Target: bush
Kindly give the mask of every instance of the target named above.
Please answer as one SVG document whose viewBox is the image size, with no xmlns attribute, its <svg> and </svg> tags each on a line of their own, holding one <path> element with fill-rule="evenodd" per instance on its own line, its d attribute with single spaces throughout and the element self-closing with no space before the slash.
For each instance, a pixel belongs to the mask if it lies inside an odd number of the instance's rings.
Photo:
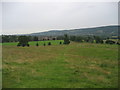
<svg viewBox="0 0 120 90">
<path fill-rule="evenodd" d="M 37 44 L 36 42 L 36 46 L 39 46 L 38 42 Z"/>
<path fill-rule="evenodd" d="M 45 42 L 43 45 L 46 46 Z"/>
<path fill-rule="evenodd" d="M 83 42 L 82 39 L 83 38 L 79 36 L 75 38 L 75 41 L 78 42 Z"/>
<path fill-rule="evenodd" d="M 34 41 L 38 41 L 38 37 L 36 35 L 33 39 Z"/>
<path fill-rule="evenodd" d="M 58 43 L 61 45 L 62 43 L 63 42 Z"/>
<path fill-rule="evenodd" d="M 94 41 L 94 38 L 91 36 L 86 36 L 88 37 L 84 37 L 84 41 L 91 43 L 95 42 Z"/>
<path fill-rule="evenodd" d="M 31 45 L 27 44 L 28 47 Z"/>
<path fill-rule="evenodd" d="M 51 42 L 49 42 L 48 45 L 51 45 Z"/>
<path fill-rule="evenodd" d="M 115 41 L 110 40 L 106 40 L 106 42 L 104 43 L 109 44 L 115 44 Z"/>
<path fill-rule="evenodd" d="M 55 38 L 52 39 L 55 40 Z"/>
<path fill-rule="evenodd" d="M 118 45 L 120 45 L 120 42 L 117 42 Z"/>
<path fill-rule="evenodd" d="M 103 44 L 105 42 L 102 40 L 100 40 L 100 43 Z"/>
<path fill-rule="evenodd" d="M 17 47 L 21 46 L 20 42 L 19 44 L 18 42 Z"/>
<path fill-rule="evenodd" d="M 94 36 L 94 38 L 97 44 L 98 43 L 104 43 L 103 40 L 104 39 L 98 36 Z"/>
<path fill-rule="evenodd" d="M 22 43 L 22 47 L 25 47 L 27 45 L 23 44 Z"/>
</svg>

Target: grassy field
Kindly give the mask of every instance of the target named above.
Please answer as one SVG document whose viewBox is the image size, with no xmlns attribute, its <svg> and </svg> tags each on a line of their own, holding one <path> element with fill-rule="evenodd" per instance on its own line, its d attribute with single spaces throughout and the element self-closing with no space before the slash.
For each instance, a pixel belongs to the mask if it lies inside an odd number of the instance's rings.
<svg viewBox="0 0 120 90">
<path fill-rule="evenodd" d="M 2 84 L 3 88 L 114 88 L 118 87 L 118 46 L 116 45 L 99 44 L 83 43 L 77 43 L 73 42 L 72 41 L 70 45 L 62 45 L 54 44 L 59 41 L 52 41 L 53 45 L 49 46 L 43 46 L 42 43 L 40 47 L 36 47 L 34 42 L 29 42 L 33 44 L 29 47 L 18 47 L 14 46 L 17 44 L 4 44 L 2 49 L 3 51 L 2 55 L 3 73 L 3 82 Z M 43 42 L 38 42 L 41 43 Z"/>
<path fill-rule="evenodd" d="M 50 40 L 48 41 L 38 41 L 38 43 L 40 46 L 43 46 L 44 42 L 47 46 L 48 42 L 51 42 L 52 45 L 59 45 L 60 42 L 63 42 L 63 40 Z M 11 45 L 14 46 L 12 45 L 17 46 L 18 42 L 13 42 L 11 43 L 0 43 L 2 45 Z M 37 42 L 37 41 L 30 41 L 29 44 L 33 46 L 34 45 L 35 46 Z"/>
</svg>

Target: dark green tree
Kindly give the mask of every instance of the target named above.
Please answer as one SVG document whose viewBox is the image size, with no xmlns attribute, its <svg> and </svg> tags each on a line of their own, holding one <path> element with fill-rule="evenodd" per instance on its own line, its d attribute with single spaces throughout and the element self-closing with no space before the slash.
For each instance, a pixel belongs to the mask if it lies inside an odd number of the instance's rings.
<svg viewBox="0 0 120 90">
<path fill-rule="evenodd" d="M 76 39 L 76 36 L 70 36 L 70 40 L 73 41 L 77 40 Z"/>
<path fill-rule="evenodd" d="M 75 39 L 76 42 L 82 42 L 82 37 L 81 36 L 77 36 Z"/>
<path fill-rule="evenodd" d="M 36 35 L 33 40 L 36 41 L 38 41 L 38 37 Z"/>
<path fill-rule="evenodd" d="M 27 44 L 28 47 L 31 45 Z"/>
<path fill-rule="evenodd" d="M 57 38 L 52 38 L 54 40 Z"/>
<path fill-rule="evenodd" d="M 38 42 L 37 44 L 36 42 L 36 46 L 39 46 Z"/>
<path fill-rule="evenodd" d="M 43 45 L 46 46 L 45 42 Z"/>
<path fill-rule="evenodd" d="M 106 40 L 106 42 L 104 43 L 109 44 L 115 44 L 115 41 L 110 40 Z"/>
<path fill-rule="evenodd" d="M 64 40 L 64 36 L 57 36 L 57 40 Z"/>
<path fill-rule="evenodd" d="M 23 46 L 28 46 L 29 38 L 26 36 L 19 36 L 18 41 L 19 41 L 19 45 L 25 47 Z"/>
<path fill-rule="evenodd" d="M 65 34 L 64 37 L 64 44 L 70 44 L 70 42 L 69 38 L 67 34 Z"/>
<path fill-rule="evenodd" d="M 18 47 L 21 46 L 19 42 L 17 45 Z"/>
<path fill-rule="evenodd" d="M 7 42 L 9 42 L 10 41 L 9 36 L 5 35 L 2 35 L 2 43 Z"/>
<path fill-rule="evenodd" d="M 48 45 L 51 45 L 51 42 L 48 42 Z"/>
<path fill-rule="evenodd" d="M 88 36 L 87 39 L 88 42 L 93 43 L 94 41 L 94 37 L 90 36 Z"/>
<path fill-rule="evenodd" d="M 61 40 L 59 44 L 61 45 L 62 44 Z"/>
<path fill-rule="evenodd" d="M 98 43 L 102 43 L 103 41 L 103 39 L 98 36 L 94 36 L 94 38 L 97 44 Z"/>
</svg>

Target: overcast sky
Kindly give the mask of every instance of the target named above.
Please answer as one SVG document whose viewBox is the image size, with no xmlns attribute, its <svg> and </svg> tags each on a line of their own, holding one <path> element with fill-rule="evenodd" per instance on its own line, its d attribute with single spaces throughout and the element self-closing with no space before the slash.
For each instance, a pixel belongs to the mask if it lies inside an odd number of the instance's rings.
<svg viewBox="0 0 120 90">
<path fill-rule="evenodd" d="M 2 34 L 22 34 L 39 32 L 51 30 L 59 30 L 81 28 L 96 27 L 104 25 L 117 25 L 118 21 L 118 3 L 116 2 L 58 2 L 34 2 L 2 2 L 2 11 Z"/>
</svg>

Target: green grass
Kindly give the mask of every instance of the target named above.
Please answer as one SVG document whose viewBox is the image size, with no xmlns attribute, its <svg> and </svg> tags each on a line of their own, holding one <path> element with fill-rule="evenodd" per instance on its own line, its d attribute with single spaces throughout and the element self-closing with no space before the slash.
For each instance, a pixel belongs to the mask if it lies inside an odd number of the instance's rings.
<svg viewBox="0 0 120 90">
<path fill-rule="evenodd" d="M 34 42 L 30 42 L 32 45 L 29 47 L 17 47 L 14 45 L 3 45 L 3 54 L 2 52 L 3 58 L 2 57 L 3 64 L 3 88 L 114 88 L 118 87 L 118 54 L 118 46 L 116 45 L 99 44 L 83 43 L 77 43 L 73 42 L 69 45 L 57 45 L 56 41 L 52 41 L 53 45 L 44 47 L 43 45 L 36 47 Z"/>
<path fill-rule="evenodd" d="M 41 46 L 43 46 L 44 42 L 47 46 L 48 42 L 51 42 L 52 45 L 59 45 L 60 41 L 63 43 L 63 40 L 50 40 L 48 41 L 38 41 L 38 44 Z M 12 45 L 13 46 L 14 45 L 15 46 L 19 43 L 17 42 L 10 42 L 8 43 L 0 43 L 0 45 Z M 29 44 L 33 46 L 34 45 L 36 45 L 37 41 L 30 41 Z"/>
</svg>

